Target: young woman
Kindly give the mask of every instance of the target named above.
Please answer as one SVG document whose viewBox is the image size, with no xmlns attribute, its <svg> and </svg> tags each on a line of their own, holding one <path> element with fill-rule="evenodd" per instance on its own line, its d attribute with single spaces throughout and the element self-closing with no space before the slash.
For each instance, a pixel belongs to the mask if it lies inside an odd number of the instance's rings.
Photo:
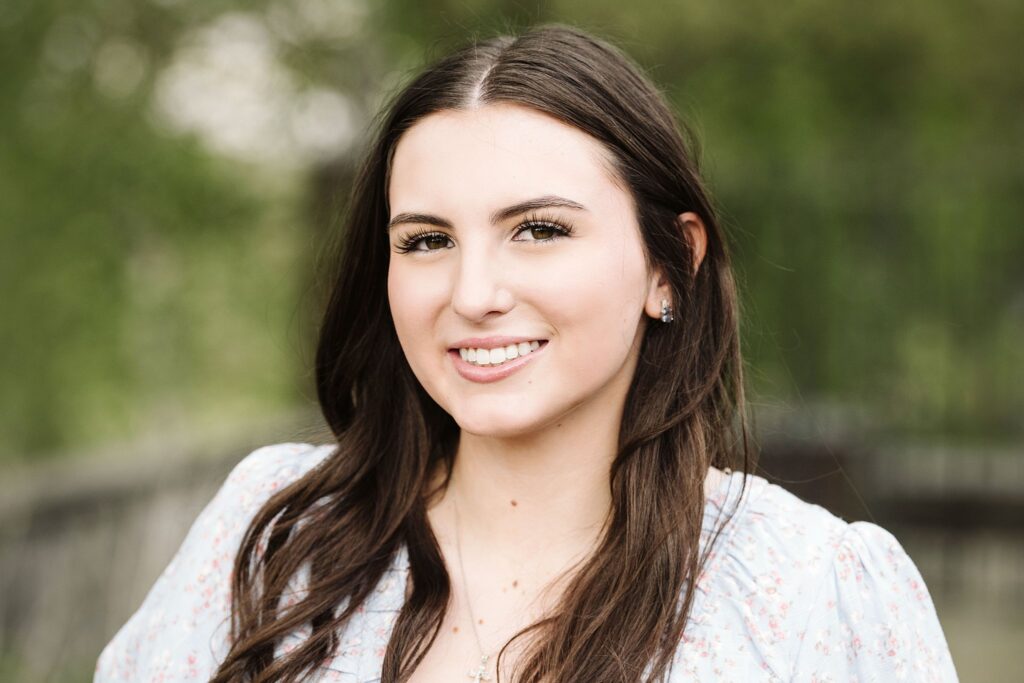
<svg viewBox="0 0 1024 683">
<path fill-rule="evenodd" d="M 643 74 L 616 49 L 573 28 L 547 26 L 473 45 L 433 65 L 400 92 L 387 111 L 354 187 L 336 281 L 322 326 L 316 367 L 320 402 L 337 441 L 327 446 L 284 444 L 258 450 L 237 466 L 142 605 L 100 656 L 96 680 L 337 681 L 746 681 L 957 680 L 946 643 L 923 580 L 897 541 L 877 525 L 845 522 L 752 474 L 744 424 L 736 296 L 723 234 L 671 111 Z"/>
</svg>

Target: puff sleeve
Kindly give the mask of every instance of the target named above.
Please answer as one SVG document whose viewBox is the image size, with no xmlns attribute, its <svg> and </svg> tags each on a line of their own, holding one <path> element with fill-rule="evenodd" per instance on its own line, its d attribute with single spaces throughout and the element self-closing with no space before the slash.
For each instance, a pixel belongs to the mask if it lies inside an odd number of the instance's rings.
<svg viewBox="0 0 1024 683">
<path fill-rule="evenodd" d="M 958 680 L 948 647 L 930 596 L 918 570 L 899 543 L 889 532 L 874 524 L 858 522 L 849 525 L 839 541 L 832 564 L 815 592 L 806 626 L 801 634 L 791 680 L 814 683 L 884 682 L 899 681 L 950 683 Z"/>
<path fill-rule="evenodd" d="M 138 682 L 207 681 L 213 674 L 228 651 L 230 628 L 230 581 L 237 550 L 252 518 L 273 492 L 304 474 L 330 451 L 330 447 L 314 447 L 307 444 L 280 444 L 257 449 L 235 467 L 213 499 L 197 518 L 176 554 L 150 590 L 141 606 L 104 649 L 96 664 L 94 683 L 129 681 Z"/>
</svg>

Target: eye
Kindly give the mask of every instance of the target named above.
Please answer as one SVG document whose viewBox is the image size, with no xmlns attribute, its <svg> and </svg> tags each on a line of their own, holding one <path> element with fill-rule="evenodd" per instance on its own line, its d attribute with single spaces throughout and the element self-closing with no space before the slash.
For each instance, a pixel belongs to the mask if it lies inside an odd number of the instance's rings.
<svg viewBox="0 0 1024 683">
<path fill-rule="evenodd" d="M 548 242 L 562 237 L 566 237 L 572 234 L 572 227 L 551 219 L 529 219 L 516 228 L 515 241 L 538 242 Z M 522 240 L 519 237 L 525 234 L 530 236 Z"/>
<path fill-rule="evenodd" d="M 407 253 L 413 251 L 421 252 L 432 251 L 436 251 L 454 246 L 447 234 L 436 232 L 420 232 L 408 236 L 402 239 L 398 245 L 397 250 L 402 253 Z"/>
</svg>

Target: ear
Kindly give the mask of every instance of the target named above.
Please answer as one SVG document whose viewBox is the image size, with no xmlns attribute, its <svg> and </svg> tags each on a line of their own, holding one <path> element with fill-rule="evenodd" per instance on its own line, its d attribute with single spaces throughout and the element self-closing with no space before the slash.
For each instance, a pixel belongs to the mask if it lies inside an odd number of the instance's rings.
<svg viewBox="0 0 1024 683">
<path fill-rule="evenodd" d="M 684 234 L 693 256 L 693 275 L 697 273 L 705 257 L 707 244 L 707 234 L 705 226 L 699 215 L 693 212 L 684 212 L 678 216 L 678 222 Z M 670 293 L 670 286 L 661 269 L 657 267 L 652 273 L 644 309 L 646 314 L 652 318 L 661 319 L 662 302 L 666 301 L 670 306 L 674 306 Z"/>
<path fill-rule="evenodd" d="M 707 244 L 707 232 L 704 224 L 701 218 L 695 212 L 685 212 L 679 215 L 678 219 L 684 232 L 685 237 L 693 254 L 693 274 L 696 275 L 705 256 Z"/>
<path fill-rule="evenodd" d="M 663 301 L 668 303 L 671 307 L 672 301 L 670 290 L 670 284 L 663 271 L 660 267 L 656 267 L 651 273 L 648 288 L 648 293 L 645 302 L 644 310 L 647 316 L 657 319 L 661 318 Z"/>
</svg>

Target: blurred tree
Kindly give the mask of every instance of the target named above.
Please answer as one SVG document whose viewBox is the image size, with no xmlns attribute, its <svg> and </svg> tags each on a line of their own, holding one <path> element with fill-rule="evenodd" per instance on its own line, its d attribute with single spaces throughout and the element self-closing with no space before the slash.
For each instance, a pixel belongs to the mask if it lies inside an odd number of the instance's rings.
<svg viewBox="0 0 1024 683">
<path fill-rule="evenodd" d="M 14 459 L 151 431 L 197 428 L 220 419 L 242 418 L 251 411 L 274 411 L 294 400 L 295 360 L 283 347 L 288 314 L 296 300 L 297 241 L 253 178 L 207 152 L 194 138 L 169 136 L 152 123 L 149 100 L 155 76 L 170 57 L 175 36 L 190 21 L 184 10 L 122 2 L 85 3 L 70 8 L 59 2 L 7 4 L 0 10 L 0 103 L 0 285 L 6 294 L 0 326 L 4 349 L 0 359 L 0 456 Z M 278 204 L 291 190 L 275 187 Z"/>
<path fill-rule="evenodd" d="M 294 318 L 313 281 L 314 223 L 329 231 L 338 228 L 351 162 L 382 99 L 421 64 L 467 39 L 547 20 L 565 21 L 610 37 L 650 70 L 705 145 L 704 164 L 736 245 L 746 310 L 746 348 L 756 397 L 779 401 L 833 400 L 870 406 L 895 429 L 994 438 L 1020 437 L 1024 358 L 1024 230 L 1024 168 L 1020 163 L 1024 82 L 1015 28 L 1024 22 L 1024 8 L 996 0 L 849 5 L 801 0 L 781 6 L 752 2 L 623 3 L 616 0 L 562 0 L 536 5 L 519 2 L 318 0 L 87 2 L 17 1 L 0 6 L 0 285 L 6 293 L 0 325 L 0 457 L 21 457 L 163 428 L 183 428 L 269 413 L 301 400 L 310 320 Z"/>
</svg>

